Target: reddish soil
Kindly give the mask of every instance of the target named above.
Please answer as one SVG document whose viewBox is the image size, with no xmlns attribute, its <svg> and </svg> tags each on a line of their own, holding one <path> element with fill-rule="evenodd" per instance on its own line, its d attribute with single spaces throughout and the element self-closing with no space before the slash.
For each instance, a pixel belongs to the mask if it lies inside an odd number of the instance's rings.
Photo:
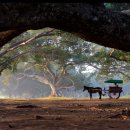
<svg viewBox="0 0 130 130">
<path fill-rule="evenodd" d="M 0 100 L 0 130 L 130 130 L 130 99 L 124 99 L 112 100 L 106 99 L 102 100 L 94 99 L 90 101 L 91 100 L 51 100 L 31 99 L 29 100 Z"/>
</svg>

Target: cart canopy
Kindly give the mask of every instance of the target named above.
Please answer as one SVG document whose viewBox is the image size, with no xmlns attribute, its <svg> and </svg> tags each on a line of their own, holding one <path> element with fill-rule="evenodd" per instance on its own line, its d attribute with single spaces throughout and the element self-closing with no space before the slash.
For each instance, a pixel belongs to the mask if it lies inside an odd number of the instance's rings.
<svg viewBox="0 0 130 130">
<path fill-rule="evenodd" d="M 122 84 L 123 82 L 123 80 L 119 80 L 112 79 L 104 81 L 104 83 L 114 83 L 115 85 L 118 84 Z"/>
</svg>

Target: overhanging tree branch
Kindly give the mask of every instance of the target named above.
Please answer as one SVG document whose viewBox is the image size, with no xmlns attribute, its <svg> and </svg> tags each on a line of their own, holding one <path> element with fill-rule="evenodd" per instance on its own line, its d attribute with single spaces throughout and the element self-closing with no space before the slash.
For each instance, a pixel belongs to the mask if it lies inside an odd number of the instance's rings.
<svg viewBox="0 0 130 130">
<path fill-rule="evenodd" d="M 125 14 L 121 12 L 113 12 L 115 11 L 105 9 L 101 4 L 97 4 L 97 2 L 95 5 L 91 4 L 83 3 L 37 3 L 33 4 L 33 3 L 28 4 L 24 3 L 16 3 L 18 4 L 12 3 L 2 3 L 0 6 L 0 15 L 1 19 L 0 24 L 0 31 L 14 30 L 18 30 L 25 29 L 23 30 L 34 29 L 40 29 L 46 27 L 50 27 L 63 30 L 64 31 L 70 32 L 81 37 L 88 41 L 96 43 L 105 46 L 115 48 L 126 51 L 130 51 L 129 49 L 130 47 L 130 15 Z M 5 44 L 7 42 L 4 42 L 0 41 L 1 46 Z"/>
<path fill-rule="evenodd" d="M 35 36 L 31 38 L 26 39 L 22 41 L 16 43 L 12 45 L 7 49 L 1 53 L 0 52 L 0 57 L 11 51 L 12 51 L 22 46 L 24 46 L 31 43 L 32 42 L 37 39 L 44 36 L 50 36 L 55 34 L 51 33 L 56 29 L 51 29 L 51 30 L 47 32 L 43 32 L 38 34 Z"/>
<path fill-rule="evenodd" d="M 0 47 L 4 46 L 3 45 L 3 43 L 7 43 L 8 42 L 15 37 L 26 31 L 26 29 L 19 29 L 17 30 L 12 30 L 4 31 L 0 32 Z"/>
</svg>

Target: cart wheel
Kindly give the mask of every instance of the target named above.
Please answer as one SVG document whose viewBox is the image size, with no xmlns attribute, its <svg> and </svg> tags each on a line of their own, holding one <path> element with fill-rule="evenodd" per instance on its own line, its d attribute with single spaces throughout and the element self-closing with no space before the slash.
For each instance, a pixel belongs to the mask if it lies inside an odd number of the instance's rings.
<svg viewBox="0 0 130 130">
<path fill-rule="evenodd" d="M 120 97 L 120 93 L 109 93 L 109 97 L 111 98 L 118 99 Z"/>
</svg>

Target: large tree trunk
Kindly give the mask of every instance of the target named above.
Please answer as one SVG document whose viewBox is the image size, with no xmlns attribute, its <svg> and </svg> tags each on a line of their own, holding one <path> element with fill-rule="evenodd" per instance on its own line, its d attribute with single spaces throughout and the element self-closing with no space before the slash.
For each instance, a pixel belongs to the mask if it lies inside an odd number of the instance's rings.
<svg viewBox="0 0 130 130">
<path fill-rule="evenodd" d="M 51 95 L 49 96 L 53 97 L 57 97 L 58 95 L 56 91 L 56 89 L 54 85 L 50 85 L 51 89 Z"/>
<path fill-rule="evenodd" d="M 87 41 L 94 42 L 103 46 L 115 48 L 126 51 L 130 51 L 130 16 L 119 12 L 114 12 L 107 10 L 98 3 L 96 6 L 96 4 L 92 5 L 93 4 L 79 3 L 26 3 L 3 3 L 1 4 L 0 5 L 0 31 L 14 30 L 19 32 L 19 30 L 38 29 L 40 29 L 46 27 L 50 27 L 59 29 L 70 32 L 79 36 L 87 40 Z M 3 40 L 1 37 L 4 36 L 0 34 L 0 42 L 0 46 L 2 46 L 8 41 L 12 39 L 14 33 L 12 31 L 12 37 L 5 34 Z"/>
</svg>

